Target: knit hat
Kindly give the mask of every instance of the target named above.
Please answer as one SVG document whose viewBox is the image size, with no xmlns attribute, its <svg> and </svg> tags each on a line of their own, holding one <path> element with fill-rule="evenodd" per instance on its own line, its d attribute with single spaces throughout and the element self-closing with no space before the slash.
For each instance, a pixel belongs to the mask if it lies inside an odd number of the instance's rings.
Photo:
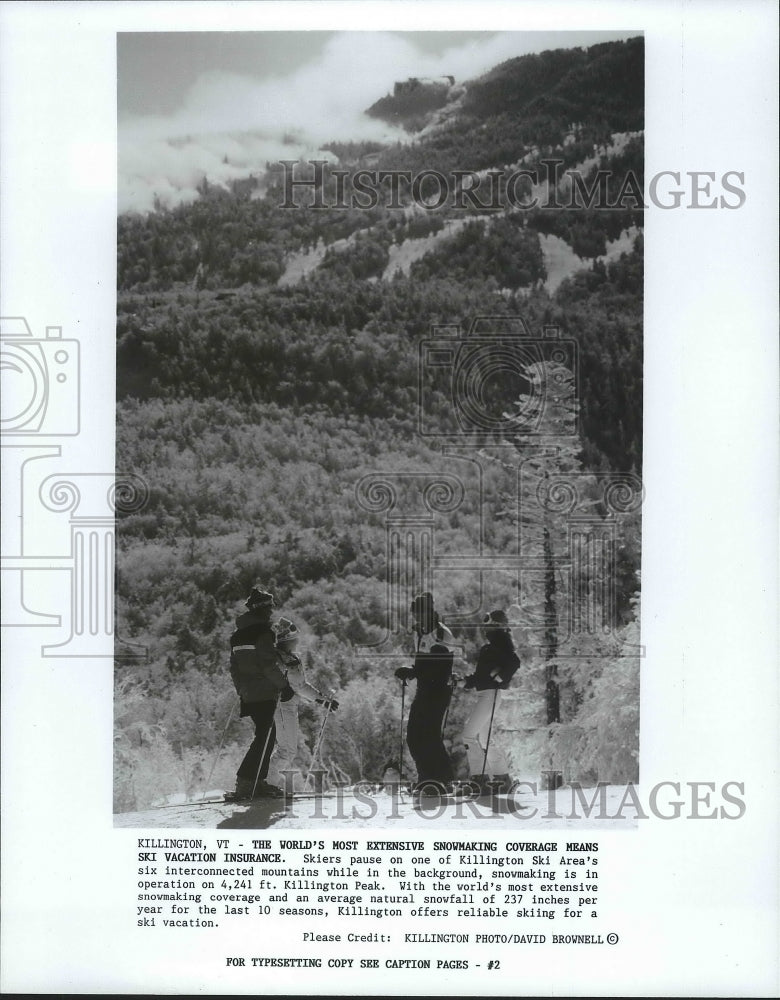
<svg viewBox="0 0 780 1000">
<path fill-rule="evenodd" d="M 487 626 L 494 626 L 502 628 L 508 628 L 509 622 L 506 613 L 502 610 L 498 609 L 490 612 L 483 620 L 483 624 Z"/>
<path fill-rule="evenodd" d="M 412 601 L 410 607 L 410 611 L 418 618 L 428 617 L 432 614 L 434 607 L 434 600 L 433 595 L 429 592 L 424 592 L 415 596 Z"/>
<path fill-rule="evenodd" d="M 255 586 L 251 591 L 249 596 L 245 603 L 246 607 L 250 610 L 265 609 L 269 610 L 274 607 L 274 599 L 272 594 L 260 590 Z"/>
<path fill-rule="evenodd" d="M 276 639 L 276 644 L 287 643 L 298 639 L 300 634 L 294 623 L 288 619 L 283 617 L 278 620 L 275 627 Z"/>
</svg>

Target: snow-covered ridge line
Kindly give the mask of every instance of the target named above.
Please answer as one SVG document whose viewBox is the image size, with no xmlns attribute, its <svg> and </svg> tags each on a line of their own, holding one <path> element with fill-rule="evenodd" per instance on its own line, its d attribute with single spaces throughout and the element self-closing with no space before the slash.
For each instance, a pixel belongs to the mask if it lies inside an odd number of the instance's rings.
<svg viewBox="0 0 780 1000">
<path fill-rule="evenodd" d="M 483 221 L 488 227 L 505 213 L 493 213 L 486 215 L 473 215 L 447 220 L 441 230 L 423 237 L 406 238 L 401 244 L 392 244 L 389 249 L 389 262 L 382 275 L 382 280 L 388 280 L 399 272 L 408 275 L 411 265 L 435 249 L 444 241 L 451 238 L 469 222 Z M 588 261 L 578 256 L 567 242 L 558 236 L 540 234 L 540 241 L 548 275 L 543 285 L 550 293 L 554 292 L 565 279 L 589 265 Z M 290 255 L 287 260 L 285 270 L 277 283 L 281 288 L 294 285 L 318 268 L 329 249 L 337 253 L 345 251 L 355 244 L 356 232 L 327 246 L 322 241 L 315 247 Z M 613 133 L 610 145 L 594 148 L 593 154 L 562 174 L 557 189 L 559 200 L 567 197 L 570 191 L 572 174 L 585 175 L 598 165 L 602 159 L 621 155 L 631 141 L 644 135 L 642 130 L 634 132 Z M 610 262 L 629 250 L 640 230 L 633 226 L 613 241 L 607 243 L 606 253 L 594 259 L 604 262 Z M 528 167 L 540 159 L 541 152 L 535 147 L 517 162 L 505 165 L 501 169 L 508 174 Z M 530 197 L 542 204 L 549 198 L 549 186 L 546 181 L 533 187 Z M 475 176 L 483 179 L 488 176 L 488 170 L 476 172 Z M 374 227 L 369 227 L 359 232 L 370 235 Z M 521 208 L 512 208 L 506 214 L 520 213 Z"/>
</svg>

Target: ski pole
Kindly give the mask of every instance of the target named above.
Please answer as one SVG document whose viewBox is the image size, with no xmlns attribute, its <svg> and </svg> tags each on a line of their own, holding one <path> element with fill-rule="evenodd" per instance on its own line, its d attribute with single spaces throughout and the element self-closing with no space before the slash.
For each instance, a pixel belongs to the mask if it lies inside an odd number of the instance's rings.
<svg viewBox="0 0 780 1000">
<path fill-rule="evenodd" d="M 493 720 L 497 701 L 498 687 L 494 691 L 494 695 L 492 708 L 488 732 L 484 756 L 482 773 L 487 774 L 486 768 L 490 742 L 492 731 Z"/>
<path fill-rule="evenodd" d="M 459 677 L 453 677 L 452 682 L 450 699 L 448 702 L 443 719 L 442 726 L 442 735 L 447 723 L 453 696 L 456 692 L 459 681 Z"/>
<path fill-rule="evenodd" d="M 330 698 L 324 701 L 326 707 L 325 714 L 313 752 L 311 764 L 304 783 L 304 787 L 306 786 L 317 762 L 324 733 L 325 728 L 330 714 Z"/>
<path fill-rule="evenodd" d="M 399 736 L 399 795 L 403 784 L 403 759 L 404 737 L 403 732 L 405 704 L 405 695 L 407 680 L 401 677 L 402 688 L 401 703 L 400 729 Z M 414 628 L 417 636 L 415 663 L 419 654 L 423 638 L 422 626 L 418 626 Z"/>
<path fill-rule="evenodd" d="M 215 768 L 223 746 L 228 729 L 235 713 L 235 709 L 238 703 L 234 702 L 229 715 L 216 753 L 206 782 L 206 788 L 203 789 L 204 793 L 210 784 Z"/>
<path fill-rule="evenodd" d="M 400 722 L 399 745 L 399 793 L 403 782 L 403 737 L 404 714 L 405 706 L 405 694 L 407 681 L 402 679 L 401 709 Z"/>
<path fill-rule="evenodd" d="M 443 736 L 443 734 L 447 724 L 452 696 L 453 688 L 450 694 L 450 700 L 448 701 L 442 721 L 441 732 Z"/>
</svg>

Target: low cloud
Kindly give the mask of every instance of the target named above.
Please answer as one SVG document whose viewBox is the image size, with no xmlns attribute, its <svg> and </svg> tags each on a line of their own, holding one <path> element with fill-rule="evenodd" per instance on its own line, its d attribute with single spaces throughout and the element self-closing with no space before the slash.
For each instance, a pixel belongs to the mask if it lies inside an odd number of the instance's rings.
<svg viewBox="0 0 780 1000">
<path fill-rule="evenodd" d="M 404 141 L 405 133 L 364 114 L 364 110 L 391 90 L 394 82 L 412 76 L 454 75 L 459 82 L 479 75 L 506 59 L 553 46 L 547 34 L 545 45 L 532 33 L 506 33 L 472 40 L 438 54 L 423 53 L 404 37 L 386 32 L 340 33 L 331 37 L 318 58 L 288 75 L 261 79 L 230 73 L 210 73 L 200 76 L 187 94 L 183 105 L 174 115 L 135 117 L 119 123 L 119 211 L 149 211 L 157 200 L 169 207 L 195 198 L 203 177 L 218 185 L 265 171 L 265 163 L 295 157 L 329 157 L 320 147 L 331 140 Z"/>
</svg>

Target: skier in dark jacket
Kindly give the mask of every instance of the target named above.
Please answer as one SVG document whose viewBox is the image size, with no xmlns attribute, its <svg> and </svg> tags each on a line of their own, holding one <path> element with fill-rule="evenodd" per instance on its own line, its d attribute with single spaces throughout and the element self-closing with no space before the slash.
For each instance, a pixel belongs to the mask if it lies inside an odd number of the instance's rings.
<svg viewBox="0 0 780 1000">
<path fill-rule="evenodd" d="M 274 632 L 271 626 L 271 616 L 274 605 L 273 596 L 254 587 L 246 602 L 247 611 L 236 619 L 236 630 L 231 637 L 230 672 L 240 699 L 240 716 L 252 718 L 255 728 L 255 736 L 237 772 L 236 789 L 233 798 L 270 797 L 283 796 L 282 789 L 266 781 L 271 755 L 275 744 L 274 716 L 280 692 L 286 687 L 285 675 L 279 665 Z"/>
<path fill-rule="evenodd" d="M 480 649 L 474 673 L 466 679 L 464 687 L 477 689 L 477 701 L 464 727 L 461 738 L 466 745 L 472 784 L 484 791 L 489 780 L 497 792 L 510 791 L 512 786 L 507 759 L 491 732 L 491 721 L 495 726 L 495 711 L 500 701 L 501 691 L 507 688 L 520 663 L 515 651 L 505 611 L 496 610 L 487 615 L 483 624 L 483 632 L 487 641 Z"/>
<path fill-rule="evenodd" d="M 415 622 L 416 648 L 413 668 L 401 667 L 394 674 L 405 683 L 412 678 L 416 680 L 416 692 L 411 706 L 407 727 L 406 742 L 416 765 L 418 778 L 416 789 L 423 793 L 436 794 L 450 790 L 453 777 L 452 765 L 443 743 L 442 732 L 443 719 L 451 699 L 453 654 L 448 645 L 454 644 L 454 638 L 435 610 L 432 594 L 426 592 L 415 597 L 411 604 L 411 612 Z"/>
</svg>

